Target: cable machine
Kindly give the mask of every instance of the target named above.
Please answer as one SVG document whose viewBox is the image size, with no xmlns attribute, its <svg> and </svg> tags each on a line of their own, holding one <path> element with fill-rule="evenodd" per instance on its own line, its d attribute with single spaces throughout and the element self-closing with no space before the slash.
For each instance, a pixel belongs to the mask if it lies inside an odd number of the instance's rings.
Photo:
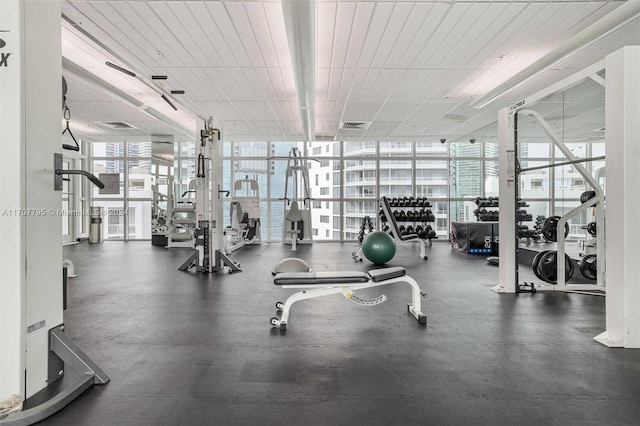
<svg viewBox="0 0 640 426">
<path fill-rule="evenodd" d="M 229 191 L 221 189 L 223 168 L 222 166 L 223 148 L 220 129 L 213 127 L 213 118 L 209 117 L 200 133 L 200 143 L 196 144 L 196 165 L 197 169 L 196 178 L 196 227 L 194 231 L 195 239 L 195 252 L 177 269 L 185 271 L 195 266 L 197 272 L 217 272 L 223 270 L 225 266 L 229 268 L 229 273 L 241 272 L 240 265 L 228 257 L 224 250 L 224 233 L 222 201 L 222 193 L 229 197 Z"/>
<path fill-rule="evenodd" d="M 311 198 L 309 182 L 309 171 L 307 159 L 302 157 L 298 148 L 294 147 L 290 151 L 287 160 L 287 165 L 285 179 L 284 198 L 280 199 L 285 201 L 284 210 L 283 243 L 292 245 L 292 250 L 296 250 L 297 244 L 313 244 L 312 234 L 311 211 Z M 291 189 L 291 197 L 289 192 Z M 288 184 L 292 182 L 291 186 Z"/>
</svg>

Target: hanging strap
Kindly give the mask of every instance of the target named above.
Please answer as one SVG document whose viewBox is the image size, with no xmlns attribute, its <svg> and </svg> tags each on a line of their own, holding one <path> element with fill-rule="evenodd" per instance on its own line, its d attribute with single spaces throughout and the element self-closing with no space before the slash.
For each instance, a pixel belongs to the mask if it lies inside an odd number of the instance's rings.
<svg viewBox="0 0 640 426">
<path fill-rule="evenodd" d="M 71 117 L 70 111 L 65 101 L 65 104 L 63 112 L 63 116 L 66 121 L 66 126 L 61 135 L 63 135 L 68 132 L 75 144 L 75 146 L 67 144 L 63 144 L 62 147 L 64 149 L 76 151 L 80 151 L 80 147 L 71 130 L 69 124 Z"/>
<path fill-rule="evenodd" d="M 199 178 L 204 178 L 205 176 L 205 158 L 204 156 L 202 153 L 198 154 L 197 163 L 197 170 L 196 177 Z"/>
</svg>

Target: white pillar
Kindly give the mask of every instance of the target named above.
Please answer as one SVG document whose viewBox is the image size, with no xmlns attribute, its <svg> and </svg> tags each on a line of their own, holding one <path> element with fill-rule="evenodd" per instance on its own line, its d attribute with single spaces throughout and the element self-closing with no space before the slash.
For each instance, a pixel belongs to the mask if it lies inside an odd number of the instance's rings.
<svg viewBox="0 0 640 426">
<path fill-rule="evenodd" d="M 61 220 L 56 214 L 61 207 L 61 193 L 54 191 L 54 152 L 62 152 L 60 139 L 61 127 L 61 6 L 59 1 L 39 0 L 1 0 L 0 5 L 1 38 L 6 41 L 0 52 L 5 54 L 0 73 L 2 95 L 0 99 L 3 137 L 0 149 L 0 199 L 1 203 L 0 220 L 0 263 L 2 271 L 0 278 L 0 327 L 3 336 L 0 348 L 0 401 L 15 392 L 25 399 L 47 386 L 48 374 L 48 330 L 63 322 Z M 9 216 L 3 215 L 5 209 L 9 210 Z"/>
<path fill-rule="evenodd" d="M 24 178 L 24 118 L 22 113 L 24 108 L 22 71 L 23 67 L 23 25 L 21 1 L 17 0 L 0 1 L 0 56 L 3 62 L 0 68 L 0 126 L 3 134 L 0 144 L 0 272 L 0 372 L 0 401 L 6 400 L 13 394 L 21 396 L 24 388 L 24 323 L 25 262 L 24 217 L 12 213 L 14 209 L 24 208 L 25 185 Z"/>
<path fill-rule="evenodd" d="M 640 280 L 638 272 L 640 261 L 640 252 L 637 247 L 640 240 L 640 227 L 638 221 L 640 210 L 640 192 L 638 185 L 640 178 L 640 118 L 640 46 L 627 46 L 611 54 L 606 57 L 605 134 L 606 164 L 606 268 L 606 331 L 594 338 L 598 342 L 611 347 L 640 348 Z"/>
<path fill-rule="evenodd" d="M 506 107 L 498 112 L 499 168 L 499 198 L 500 204 L 499 227 L 499 283 L 492 290 L 502 293 L 516 293 L 516 277 L 515 270 L 518 265 L 515 253 L 516 247 L 515 224 L 515 182 L 514 145 L 515 144 L 513 114 Z"/>
</svg>

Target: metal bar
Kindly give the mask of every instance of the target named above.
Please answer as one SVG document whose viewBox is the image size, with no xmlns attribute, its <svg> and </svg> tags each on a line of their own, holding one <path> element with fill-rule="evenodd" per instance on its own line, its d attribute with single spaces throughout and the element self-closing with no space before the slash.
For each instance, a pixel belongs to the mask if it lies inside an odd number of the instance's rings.
<svg viewBox="0 0 640 426">
<path fill-rule="evenodd" d="M 561 166 L 565 165 L 569 165 L 578 163 L 595 161 L 600 160 L 604 160 L 606 156 L 597 156 L 599 157 L 594 157 L 563 162 L 559 163 L 548 164 L 546 165 L 519 169 L 521 173 L 530 171 Z"/>
<path fill-rule="evenodd" d="M 66 335 L 62 329 L 58 328 L 51 329 L 51 350 L 64 361 L 65 365 L 69 367 L 79 375 L 86 374 L 91 374 L 95 376 L 93 383 L 98 384 L 106 384 L 111 380 L 106 373 L 99 367 Z"/>
<path fill-rule="evenodd" d="M 86 171 L 82 170 L 76 170 L 56 169 L 55 172 L 56 175 L 82 175 L 86 177 L 95 185 L 102 190 L 105 186 L 104 183 L 94 175 Z"/>
</svg>

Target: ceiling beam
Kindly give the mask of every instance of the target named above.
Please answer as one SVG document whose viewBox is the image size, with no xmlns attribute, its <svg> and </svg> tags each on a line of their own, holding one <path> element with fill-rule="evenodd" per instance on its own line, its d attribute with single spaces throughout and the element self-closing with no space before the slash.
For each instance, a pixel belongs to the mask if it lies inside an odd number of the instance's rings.
<svg viewBox="0 0 640 426">
<path fill-rule="evenodd" d="M 194 136 L 193 131 L 185 127 L 181 124 L 170 118 L 164 114 L 145 104 L 141 101 L 118 88 L 80 66 L 80 65 L 64 57 L 62 59 L 62 68 L 89 83 L 102 90 L 116 99 L 136 107 L 150 116 L 166 124 L 176 130 L 184 133 L 192 139 Z"/>
<path fill-rule="evenodd" d="M 512 77 L 484 95 L 471 102 L 469 106 L 476 108 L 481 108 L 501 98 L 569 57 L 578 53 L 595 42 L 640 16 L 640 1 L 633 0 L 625 3 L 569 39 L 558 47 Z"/>
<path fill-rule="evenodd" d="M 316 25 L 317 5 L 315 0 L 281 0 L 286 32 L 297 93 L 299 110 L 303 129 L 304 141 L 315 141 L 315 102 L 316 80 Z"/>
</svg>

